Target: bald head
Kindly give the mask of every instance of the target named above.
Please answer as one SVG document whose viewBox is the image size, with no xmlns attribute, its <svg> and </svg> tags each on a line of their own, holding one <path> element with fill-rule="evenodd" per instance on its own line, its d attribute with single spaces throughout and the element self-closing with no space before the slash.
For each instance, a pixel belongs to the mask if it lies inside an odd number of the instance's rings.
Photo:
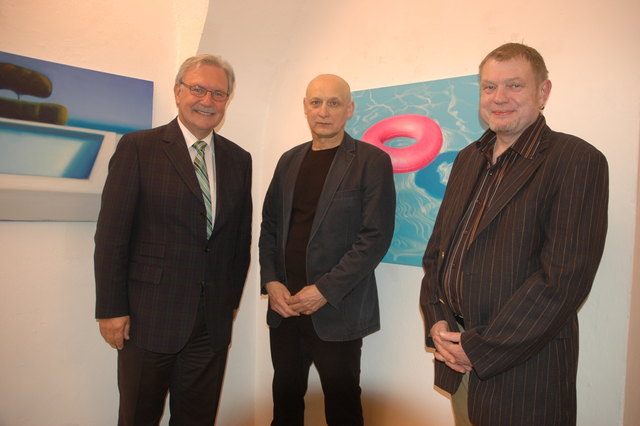
<svg viewBox="0 0 640 426">
<path fill-rule="evenodd" d="M 322 74 L 313 79 L 308 85 L 303 103 L 305 114 L 313 137 L 313 149 L 326 149 L 334 147 L 340 144 L 344 136 L 344 129 L 347 121 L 354 113 L 354 104 L 351 98 L 351 92 L 348 83 L 340 77 L 332 74 Z"/>
<path fill-rule="evenodd" d="M 317 95 L 320 92 L 330 92 L 334 95 L 338 95 L 346 102 L 351 102 L 351 90 L 349 84 L 342 78 L 336 75 L 330 74 L 321 74 L 316 77 L 308 84 L 306 92 L 306 98 Z M 310 95 L 311 92 L 314 95 Z"/>
</svg>

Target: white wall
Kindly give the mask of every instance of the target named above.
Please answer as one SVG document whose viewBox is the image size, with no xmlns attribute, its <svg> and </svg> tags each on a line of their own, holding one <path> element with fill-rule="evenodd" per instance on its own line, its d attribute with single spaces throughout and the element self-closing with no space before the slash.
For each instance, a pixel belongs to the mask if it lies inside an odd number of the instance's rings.
<svg viewBox="0 0 640 426">
<path fill-rule="evenodd" d="M 102 71 L 155 81 L 154 124 L 163 124 L 176 114 L 170 89 L 178 63 L 198 50 L 225 55 L 236 68 L 239 83 L 221 131 L 254 154 L 255 243 L 263 195 L 278 157 L 286 149 L 309 138 L 301 106 L 305 83 L 320 72 L 335 72 L 346 78 L 355 90 L 472 74 L 485 53 L 505 41 L 523 41 L 539 49 L 546 59 L 554 85 L 546 113 L 550 127 L 586 138 L 605 153 L 611 166 L 610 230 L 605 255 L 592 294 L 581 312 L 581 353 L 579 373 L 579 425 L 597 426 L 622 424 L 624 404 L 632 407 L 624 424 L 640 424 L 638 390 L 628 392 L 634 399 L 624 401 L 626 365 L 638 359 L 638 343 L 627 346 L 637 202 L 640 112 L 640 30 L 636 24 L 640 6 L 635 0 L 615 0 L 607 3 L 545 0 L 504 4 L 496 0 L 437 2 L 410 0 L 380 4 L 365 0 L 330 0 L 320 3 L 302 0 L 212 2 L 207 15 L 207 0 L 132 1 L 0 0 L 0 50 Z M 0 222 L 0 387 L 0 425 L 111 425 L 116 417 L 115 353 L 102 342 L 93 319 L 93 223 L 40 223 Z M 452 424 L 448 400 L 432 387 L 432 356 L 422 348 L 423 331 L 417 301 L 421 271 L 412 267 L 384 264 L 378 269 L 383 330 L 365 339 L 362 373 L 363 396 L 368 424 L 402 426 Z M 254 260 L 236 324 L 218 424 L 225 426 L 265 425 L 269 421 L 271 370 L 264 314 L 267 302 L 258 296 L 257 247 L 254 243 Z M 315 377 L 310 390 L 309 425 L 321 424 L 320 388 Z M 638 370 L 629 370 L 637 384 Z"/>
</svg>

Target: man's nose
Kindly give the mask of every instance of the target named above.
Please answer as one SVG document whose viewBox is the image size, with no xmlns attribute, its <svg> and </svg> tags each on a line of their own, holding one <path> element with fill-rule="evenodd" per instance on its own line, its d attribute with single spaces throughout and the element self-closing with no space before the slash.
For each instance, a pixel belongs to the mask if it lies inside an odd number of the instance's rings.
<svg viewBox="0 0 640 426">
<path fill-rule="evenodd" d="M 215 102 L 214 98 L 213 97 L 213 93 L 210 91 L 209 91 L 204 94 L 206 95 L 202 97 L 200 101 L 201 103 L 205 103 L 208 105 L 214 104 Z"/>
<path fill-rule="evenodd" d="M 506 89 L 504 86 L 498 85 L 496 88 L 494 95 L 494 101 L 498 103 L 506 102 L 507 98 L 506 93 Z"/>
</svg>

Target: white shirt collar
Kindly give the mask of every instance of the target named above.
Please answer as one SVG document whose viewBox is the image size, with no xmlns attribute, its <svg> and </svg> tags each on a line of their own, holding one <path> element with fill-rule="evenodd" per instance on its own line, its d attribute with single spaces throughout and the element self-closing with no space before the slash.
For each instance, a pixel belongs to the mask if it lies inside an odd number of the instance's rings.
<svg viewBox="0 0 640 426">
<path fill-rule="evenodd" d="M 187 146 L 189 148 L 191 148 L 193 144 L 199 140 L 202 140 L 207 143 L 207 145 L 212 151 L 212 143 L 211 145 L 213 135 L 213 131 L 203 139 L 198 138 L 192 134 L 182 122 L 178 117 L 177 121 L 181 130 Z"/>
</svg>

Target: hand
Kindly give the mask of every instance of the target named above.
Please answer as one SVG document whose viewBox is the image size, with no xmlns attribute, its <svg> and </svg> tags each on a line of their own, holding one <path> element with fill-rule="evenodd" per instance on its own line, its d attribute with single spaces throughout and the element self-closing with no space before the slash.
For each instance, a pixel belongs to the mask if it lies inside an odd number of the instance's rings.
<svg viewBox="0 0 640 426">
<path fill-rule="evenodd" d="M 124 340 L 129 340 L 130 320 L 130 316 L 123 316 L 112 318 L 98 319 L 100 332 L 105 341 L 113 348 L 120 350 L 124 347 Z"/>
<path fill-rule="evenodd" d="M 287 287 L 283 283 L 276 281 L 265 283 L 265 288 L 267 291 L 269 298 L 269 303 L 272 310 L 273 310 L 284 318 L 295 316 L 299 316 L 299 313 L 291 308 L 288 303 L 291 297 L 291 295 Z"/>
<path fill-rule="evenodd" d="M 290 308 L 297 312 L 307 315 L 310 315 L 315 312 L 327 303 L 327 301 L 317 288 L 315 284 L 306 286 L 288 300 Z"/>
<path fill-rule="evenodd" d="M 460 343 L 461 332 L 451 332 L 446 321 L 442 320 L 433 325 L 430 331 L 430 334 L 434 342 L 436 348 L 435 357 L 438 361 L 444 362 L 450 368 L 461 373 L 465 373 L 472 370 L 472 365 Z"/>
</svg>

